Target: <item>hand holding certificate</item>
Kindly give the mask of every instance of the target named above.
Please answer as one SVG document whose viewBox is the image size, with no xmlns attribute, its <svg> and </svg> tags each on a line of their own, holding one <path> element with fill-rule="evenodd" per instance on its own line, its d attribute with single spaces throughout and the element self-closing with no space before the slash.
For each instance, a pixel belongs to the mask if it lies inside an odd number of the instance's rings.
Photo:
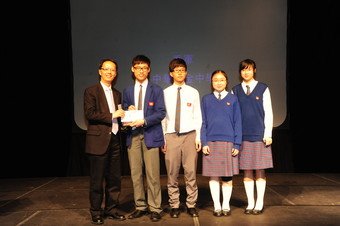
<svg viewBox="0 0 340 226">
<path fill-rule="evenodd" d="M 130 123 L 135 121 L 144 119 L 143 110 L 127 110 L 129 111 L 125 111 L 125 116 L 120 120 L 125 123 Z"/>
</svg>

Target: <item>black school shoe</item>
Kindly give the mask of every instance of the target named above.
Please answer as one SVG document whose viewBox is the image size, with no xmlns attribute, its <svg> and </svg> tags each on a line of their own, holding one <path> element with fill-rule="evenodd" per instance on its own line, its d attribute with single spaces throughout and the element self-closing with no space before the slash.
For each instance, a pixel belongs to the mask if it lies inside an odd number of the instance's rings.
<svg viewBox="0 0 340 226">
<path fill-rule="evenodd" d="M 93 215 L 91 218 L 91 223 L 94 224 L 99 225 L 104 223 L 104 220 L 102 216 L 100 215 Z"/>
<path fill-rule="evenodd" d="M 187 208 L 187 213 L 193 217 L 198 217 L 198 213 L 196 209 L 197 208 L 192 207 L 194 208 Z"/>
</svg>

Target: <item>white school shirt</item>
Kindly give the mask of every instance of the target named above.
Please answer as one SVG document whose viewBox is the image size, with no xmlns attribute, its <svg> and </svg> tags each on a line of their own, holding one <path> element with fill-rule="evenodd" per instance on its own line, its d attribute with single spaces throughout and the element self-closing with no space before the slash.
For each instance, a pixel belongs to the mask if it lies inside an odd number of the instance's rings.
<svg viewBox="0 0 340 226">
<path fill-rule="evenodd" d="M 202 118 L 199 92 L 194 88 L 185 84 L 181 86 L 181 108 L 180 133 L 184 133 L 196 130 L 196 141 L 200 141 L 200 135 L 202 123 Z M 177 90 L 178 86 L 174 84 L 164 89 L 164 98 L 166 110 L 166 117 L 162 121 L 162 125 L 164 134 L 169 133 L 175 133 L 175 118 L 176 112 Z"/>
<path fill-rule="evenodd" d="M 137 108 L 136 109 L 138 108 L 138 102 L 140 87 L 141 84 L 142 86 L 142 110 L 144 110 L 144 105 L 145 95 L 148 83 L 148 79 L 147 79 L 142 82 L 144 83 L 141 83 L 136 80 L 134 87 L 134 91 L 135 105 L 133 105 Z"/>
</svg>

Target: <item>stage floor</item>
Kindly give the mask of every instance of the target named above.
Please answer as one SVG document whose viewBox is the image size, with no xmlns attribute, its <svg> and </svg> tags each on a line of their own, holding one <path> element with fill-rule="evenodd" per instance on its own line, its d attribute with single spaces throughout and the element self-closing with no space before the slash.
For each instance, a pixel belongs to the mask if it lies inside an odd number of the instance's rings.
<svg viewBox="0 0 340 226">
<path fill-rule="evenodd" d="M 234 185 L 231 200 L 231 216 L 225 217 L 216 217 L 212 216 L 213 205 L 208 184 L 208 178 L 198 175 L 199 195 L 197 206 L 199 213 L 199 218 L 192 218 L 186 213 L 184 203 L 181 208 L 182 212 L 178 218 L 171 218 L 168 213 L 168 198 L 166 186 L 166 175 L 161 176 L 162 190 L 162 203 L 165 213 L 159 222 L 153 222 L 146 216 L 134 220 L 117 221 L 106 219 L 103 225 L 174 225 L 178 226 L 185 225 L 205 226 L 234 225 L 309 225 L 340 225 L 340 174 L 283 173 L 267 173 L 267 184 L 265 196 L 265 207 L 262 215 L 246 215 L 242 212 L 246 206 L 246 197 L 242 180 L 242 174 L 234 177 Z M 88 193 L 89 177 L 78 177 L 34 178 L 10 179 L 0 179 L 0 226 L 27 225 L 53 225 L 57 226 L 66 225 L 93 225 L 90 221 Z M 124 176 L 122 180 L 121 207 L 122 213 L 127 215 L 134 210 L 132 182 L 130 176 Z M 181 174 L 180 181 L 182 204 L 185 200 L 185 192 L 183 176 Z"/>
</svg>

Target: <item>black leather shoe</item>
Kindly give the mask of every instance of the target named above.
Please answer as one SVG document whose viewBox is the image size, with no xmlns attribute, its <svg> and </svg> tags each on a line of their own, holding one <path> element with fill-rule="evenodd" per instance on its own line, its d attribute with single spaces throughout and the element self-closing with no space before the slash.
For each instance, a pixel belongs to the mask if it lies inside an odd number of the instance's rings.
<svg viewBox="0 0 340 226">
<path fill-rule="evenodd" d="M 252 214 L 253 210 L 254 209 L 245 209 L 244 214 L 248 214 L 246 215 Z"/>
<path fill-rule="evenodd" d="M 92 218 L 91 221 L 94 225 L 95 224 L 99 225 L 104 223 L 103 217 L 100 215 L 95 215 L 90 218 Z"/>
<path fill-rule="evenodd" d="M 155 222 L 160 220 L 161 218 L 161 217 L 160 213 L 154 212 L 152 212 L 150 217 L 151 221 Z"/>
<path fill-rule="evenodd" d="M 111 213 L 105 214 L 105 217 L 111 219 L 121 221 L 126 219 L 124 215 L 121 215 L 116 212 L 115 213 Z"/>
<path fill-rule="evenodd" d="M 170 216 L 173 218 L 178 218 L 180 214 L 180 212 L 179 208 L 172 208 L 170 212 Z"/>
<path fill-rule="evenodd" d="M 263 207 L 262 210 L 259 210 L 253 209 L 252 214 L 254 215 L 258 215 L 263 213 Z"/>
<path fill-rule="evenodd" d="M 139 218 L 143 216 L 148 214 L 149 213 L 145 210 L 135 210 L 135 211 L 127 217 L 130 219 Z"/>
<path fill-rule="evenodd" d="M 213 213 L 213 215 L 217 217 L 221 217 L 222 215 L 222 211 L 220 210 L 214 210 Z"/>
<path fill-rule="evenodd" d="M 197 208 L 187 208 L 187 213 L 193 217 L 198 217 L 198 213 L 196 209 Z"/>
<path fill-rule="evenodd" d="M 224 209 L 226 210 L 222 210 L 222 212 L 223 216 L 227 216 L 231 215 L 231 210 L 229 209 Z"/>
</svg>

